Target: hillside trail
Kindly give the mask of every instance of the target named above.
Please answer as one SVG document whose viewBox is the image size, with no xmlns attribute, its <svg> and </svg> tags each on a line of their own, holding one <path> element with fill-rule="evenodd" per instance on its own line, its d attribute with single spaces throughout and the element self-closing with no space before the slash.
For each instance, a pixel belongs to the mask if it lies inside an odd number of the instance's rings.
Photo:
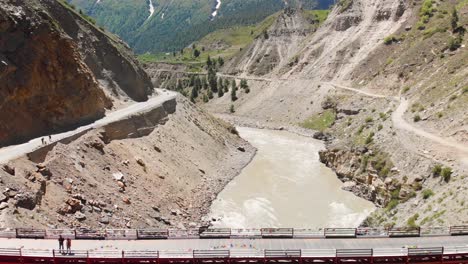
<svg viewBox="0 0 468 264">
<path fill-rule="evenodd" d="M 126 118 L 136 114 L 148 111 L 160 106 L 165 102 L 174 99 L 178 95 L 174 92 L 161 90 L 157 89 L 158 95 L 151 98 L 144 102 L 135 103 L 126 107 L 106 114 L 107 115 L 91 124 L 79 127 L 73 130 L 57 134 L 51 135 L 51 141 L 48 136 L 42 136 L 31 140 L 25 143 L 16 145 L 8 146 L 0 148 L 0 164 L 5 163 L 11 160 L 15 159 L 32 152 L 49 144 L 52 144 L 63 139 L 73 136 L 90 129 L 95 129 Z M 47 141 L 46 144 L 41 143 L 43 139 Z"/>
<path fill-rule="evenodd" d="M 400 130 L 409 132 L 426 139 L 440 146 L 435 150 L 446 153 L 448 148 L 451 156 L 458 157 L 461 162 L 467 166 L 468 166 L 468 147 L 467 145 L 453 140 L 449 138 L 445 138 L 429 132 L 421 128 L 411 125 L 404 117 L 404 115 L 408 109 L 410 104 L 409 100 L 401 96 L 401 90 L 399 96 L 392 96 L 375 93 L 338 84 L 331 82 L 322 82 L 320 83 L 330 85 L 338 89 L 349 91 L 373 98 L 385 98 L 399 103 L 398 107 L 392 114 L 392 122 L 395 128 Z M 232 78 L 238 78 L 250 80 L 265 81 L 269 81 L 269 82 L 290 80 L 292 79 L 279 79 L 258 77 L 246 76 L 241 77 L 237 76 L 220 74 L 220 76 Z M 416 151 L 418 147 L 414 146 L 409 146 L 412 150 Z M 412 145 L 416 144 L 415 142 L 411 142 Z"/>
<path fill-rule="evenodd" d="M 394 127 L 400 130 L 406 131 L 412 133 L 416 135 L 424 138 L 439 145 L 450 149 L 451 156 L 458 156 L 460 161 L 466 165 L 468 165 L 468 146 L 448 138 L 444 138 L 434 134 L 412 125 L 404 117 L 404 115 L 408 109 L 410 104 L 408 100 L 402 96 L 400 90 L 399 96 L 388 96 L 365 91 L 345 86 L 332 83 L 327 83 L 337 88 L 343 89 L 361 94 L 367 96 L 377 98 L 385 98 L 390 99 L 394 101 L 399 102 L 397 109 L 392 113 L 392 122 Z M 442 151 L 441 147 L 436 150 Z M 415 146 L 413 149 L 414 150 L 418 149 Z M 413 141 L 411 144 L 415 144 Z"/>
</svg>

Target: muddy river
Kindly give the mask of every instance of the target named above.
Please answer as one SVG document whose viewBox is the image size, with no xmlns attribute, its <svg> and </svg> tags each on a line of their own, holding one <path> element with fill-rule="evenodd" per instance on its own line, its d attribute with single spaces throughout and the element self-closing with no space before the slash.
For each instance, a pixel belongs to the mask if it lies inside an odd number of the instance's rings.
<svg viewBox="0 0 468 264">
<path fill-rule="evenodd" d="M 212 205 L 210 218 L 219 219 L 213 223 L 214 227 L 248 228 L 277 227 L 311 228 L 326 227 L 357 227 L 365 217 L 374 210 L 373 204 L 350 193 L 341 189 L 342 183 L 332 170 L 320 163 L 318 151 L 324 148 L 324 144 L 320 141 L 285 131 L 277 131 L 246 128 L 238 128 L 240 135 L 258 149 L 257 154 L 252 161 L 219 195 Z"/>
</svg>

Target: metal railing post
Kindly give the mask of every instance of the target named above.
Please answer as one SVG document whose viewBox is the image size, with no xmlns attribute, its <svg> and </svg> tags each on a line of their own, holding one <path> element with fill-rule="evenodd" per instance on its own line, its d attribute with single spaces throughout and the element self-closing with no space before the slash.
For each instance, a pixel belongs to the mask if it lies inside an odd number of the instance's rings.
<svg viewBox="0 0 468 264">
<path fill-rule="evenodd" d="M 20 255 L 20 263 L 23 264 L 24 262 L 22 253 L 22 249 L 20 247 L 19 251 Z"/>
</svg>

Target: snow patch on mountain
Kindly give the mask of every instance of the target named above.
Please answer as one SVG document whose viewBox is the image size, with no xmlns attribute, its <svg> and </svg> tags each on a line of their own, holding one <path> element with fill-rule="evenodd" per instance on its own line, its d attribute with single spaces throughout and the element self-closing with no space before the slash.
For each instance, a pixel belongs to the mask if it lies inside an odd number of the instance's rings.
<svg viewBox="0 0 468 264">
<path fill-rule="evenodd" d="M 152 0 L 149 0 L 149 10 L 150 14 L 147 19 L 148 20 L 153 16 L 154 12 L 155 11 L 154 6 L 152 2 Z"/>
<path fill-rule="evenodd" d="M 221 4 L 221 0 L 216 0 L 217 2 L 216 7 L 215 5 L 215 10 L 213 11 L 211 15 L 213 20 L 217 15 L 222 3 Z"/>
</svg>

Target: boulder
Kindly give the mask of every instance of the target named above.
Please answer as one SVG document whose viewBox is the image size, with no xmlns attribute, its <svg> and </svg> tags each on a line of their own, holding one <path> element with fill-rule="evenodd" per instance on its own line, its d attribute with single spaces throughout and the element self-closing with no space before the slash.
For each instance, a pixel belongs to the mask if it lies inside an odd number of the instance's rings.
<svg viewBox="0 0 468 264">
<path fill-rule="evenodd" d="M 8 208 L 9 204 L 8 206 L 8 203 L 4 202 L 1 202 L 0 205 L 0 210 L 2 210 Z"/>
<path fill-rule="evenodd" d="M 13 176 L 15 175 L 15 168 L 7 164 L 8 165 L 4 165 L 3 168 L 4 171 Z"/>
<path fill-rule="evenodd" d="M 126 204 L 131 204 L 131 202 L 129 198 L 128 197 L 124 197 L 123 199 L 122 197 L 122 201 Z"/>
<path fill-rule="evenodd" d="M 112 176 L 113 176 L 115 180 L 120 181 L 122 181 L 124 178 L 124 176 L 122 172 L 115 172 L 117 173 L 113 173 Z"/>
<path fill-rule="evenodd" d="M 20 193 L 15 196 L 16 202 L 15 206 L 22 208 L 30 210 L 33 210 L 35 207 L 37 203 L 37 197 L 30 193 Z"/>
<path fill-rule="evenodd" d="M 79 221 L 84 221 L 86 219 L 86 215 L 80 212 L 76 212 L 74 215 L 75 219 Z"/>
<path fill-rule="evenodd" d="M 104 217 L 100 218 L 99 222 L 103 224 L 109 224 L 110 222 L 110 221 L 109 217 Z"/>
<path fill-rule="evenodd" d="M 238 147 L 237 150 L 241 152 L 245 152 L 246 151 L 244 147 Z"/>
<path fill-rule="evenodd" d="M 71 207 L 68 213 L 74 213 L 82 209 L 83 205 L 82 205 L 80 200 L 74 198 L 70 198 L 66 200 L 66 204 Z"/>
<path fill-rule="evenodd" d="M 138 164 L 143 167 L 146 167 L 146 165 L 143 159 L 139 158 L 136 159 L 137 164 Z"/>
<path fill-rule="evenodd" d="M 102 142 L 96 141 L 94 141 L 89 144 L 89 145 L 94 148 L 98 150 L 102 153 L 104 153 L 104 144 Z"/>
<path fill-rule="evenodd" d="M 0 202 L 4 202 L 8 200 L 8 197 L 2 193 L 0 193 Z"/>
</svg>

